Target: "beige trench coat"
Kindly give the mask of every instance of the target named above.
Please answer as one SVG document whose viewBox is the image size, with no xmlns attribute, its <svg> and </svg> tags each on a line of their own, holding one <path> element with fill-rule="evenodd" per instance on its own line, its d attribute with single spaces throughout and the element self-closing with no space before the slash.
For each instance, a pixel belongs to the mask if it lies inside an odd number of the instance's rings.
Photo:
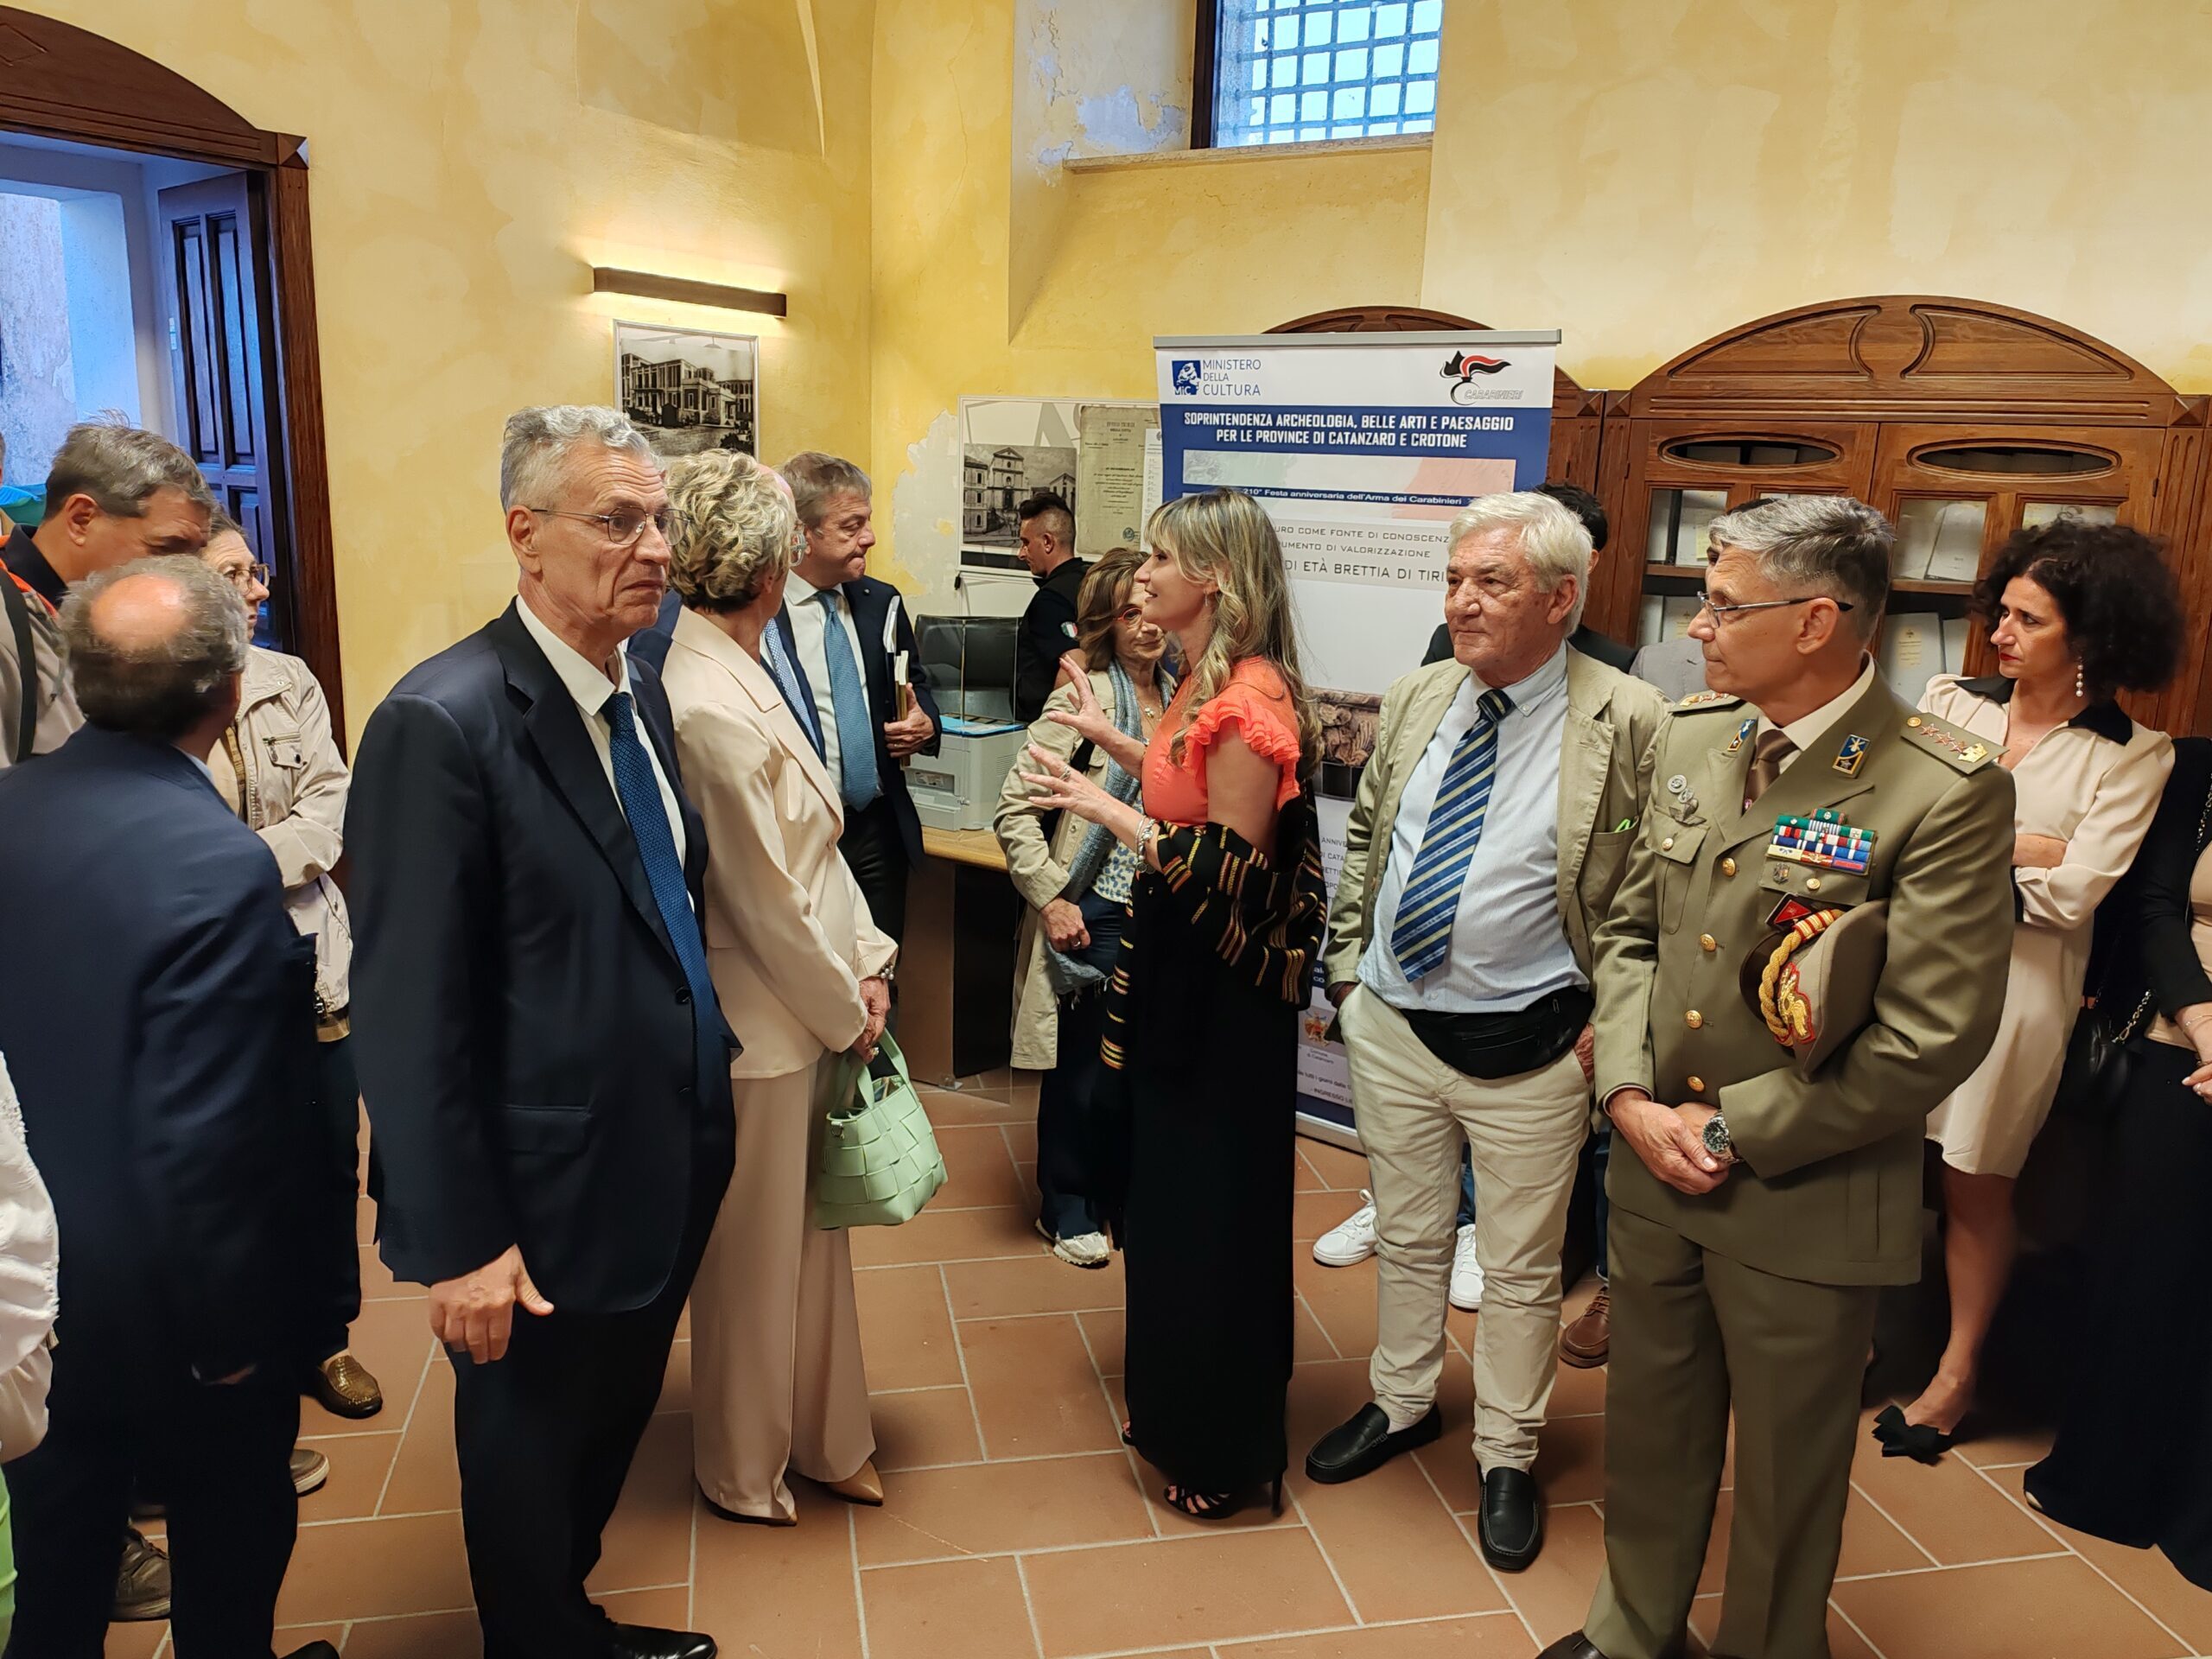
<svg viewBox="0 0 2212 1659">
<path fill-rule="evenodd" d="M 1046 972 L 1039 913 L 1046 903 L 1063 895 L 1072 861 L 1090 825 L 1073 813 L 1063 813 L 1048 846 L 1040 812 L 1032 802 L 1020 773 L 1027 767 L 1025 761 L 1008 772 L 993 825 L 1007 861 L 1011 879 L 1026 904 L 1018 938 L 1010 1065 L 1018 1069 L 1047 1071 L 1057 1064 L 1058 1001 Z M 1062 760 L 1071 757 L 1081 741 L 1072 729 L 1049 719 L 1051 711 L 1073 709 L 1073 690 L 1063 683 L 1054 690 L 1027 738 Z M 1110 671 L 1093 671 L 1090 677 L 1094 694 L 1102 708 L 1111 709 L 1116 696 Z M 1109 761 L 1104 750 L 1095 746 L 1087 775 L 1103 788 Z"/>
<path fill-rule="evenodd" d="M 288 911 L 298 932 L 316 940 L 316 993 L 324 1010 L 334 1014 L 348 1007 L 352 938 L 345 899 L 330 874 L 341 856 L 343 823 L 350 788 L 350 772 L 337 747 L 327 699 L 314 675 L 302 659 L 256 646 L 250 651 L 235 727 L 245 776 L 238 777 L 224 743 L 212 750 L 208 763 L 218 789 L 269 849 L 278 865 Z"/>
</svg>

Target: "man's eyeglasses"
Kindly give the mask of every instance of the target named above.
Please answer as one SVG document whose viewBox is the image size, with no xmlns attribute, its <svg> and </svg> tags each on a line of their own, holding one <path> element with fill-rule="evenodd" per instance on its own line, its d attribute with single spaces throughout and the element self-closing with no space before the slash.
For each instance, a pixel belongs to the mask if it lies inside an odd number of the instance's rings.
<svg viewBox="0 0 2212 1659">
<path fill-rule="evenodd" d="M 250 592 L 254 586 L 268 587 L 272 573 L 271 567 L 264 562 L 219 569 L 219 575 L 242 593 Z"/>
<path fill-rule="evenodd" d="M 1749 613 L 1806 604 L 1827 595 L 1807 595 L 1794 598 L 1735 604 L 1716 603 L 1708 597 L 1700 597 L 1700 613 L 1711 613 L 1718 625 L 1726 626 L 1735 619 Z M 1829 599 L 1840 612 L 1850 612 L 1853 607 L 1853 602 Z"/>
<path fill-rule="evenodd" d="M 548 507 L 527 507 L 527 511 L 598 524 L 611 545 L 626 550 L 637 544 L 648 524 L 654 527 L 664 542 L 671 545 L 679 534 L 684 520 L 672 507 L 664 505 L 652 514 L 643 514 L 633 509 L 621 509 L 605 514 L 583 513 Z"/>
</svg>

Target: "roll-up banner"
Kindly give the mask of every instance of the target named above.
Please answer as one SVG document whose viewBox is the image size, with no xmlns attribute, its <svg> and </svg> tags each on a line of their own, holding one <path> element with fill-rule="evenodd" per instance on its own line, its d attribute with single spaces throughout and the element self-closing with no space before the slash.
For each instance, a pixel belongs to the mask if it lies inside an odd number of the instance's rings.
<svg viewBox="0 0 2212 1659">
<path fill-rule="evenodd" d="M 1472 498 L 1542 482 L 1548 448 L 1557 332 L 1473 331 L 1156 339 L 1165 499 L 1226 486 L 1255 495 L 1268 511 L 1282 543 L 1304 673 L 1325 732 L 1319 811 L 1332 893 L 1343 861 L 1346 823 L 1376 734 L 1382 692 L 1419 664 L 1441 618 L 1447 525 Z M 1317 966 L 1300 1030 L 1300 1127 L 1355 1146 L 1344 1051 L 1325 1036 L 1334 1019 Z"/>
</svg>

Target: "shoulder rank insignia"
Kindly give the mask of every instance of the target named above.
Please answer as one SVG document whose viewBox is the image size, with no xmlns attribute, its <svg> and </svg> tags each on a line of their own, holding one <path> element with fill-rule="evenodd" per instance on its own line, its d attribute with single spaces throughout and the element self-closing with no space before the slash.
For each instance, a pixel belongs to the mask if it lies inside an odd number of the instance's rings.
<svg viewBox="0 0 2212 1659">
<path fill-rule="evenodd" d="M 1917 747 L 1948 763 L 1961 772 L 1973 772 L 1991 761 L 1998 752 L 1986 741 L 1974 733 L 1931 715 L 1915 713 L 1905 719 L 1904 735 Z"/>
<path fill-rule="evenodd" d="M 1741 699 L 1732 694 L 1709 690 L 1691 693 L 1671 705 L 1670 712 L 1676 714 L 1692 713 L 1738 703 Z"/>
<path fill-rule="evenodd" d="M 1870 745 L 1870 739 L 1859 734 L 1852 734 L 1846 736 L 1833 763 L 1834 771 L 1849 777 L 1855 777 L 1860 770 Z"/>
</svg>

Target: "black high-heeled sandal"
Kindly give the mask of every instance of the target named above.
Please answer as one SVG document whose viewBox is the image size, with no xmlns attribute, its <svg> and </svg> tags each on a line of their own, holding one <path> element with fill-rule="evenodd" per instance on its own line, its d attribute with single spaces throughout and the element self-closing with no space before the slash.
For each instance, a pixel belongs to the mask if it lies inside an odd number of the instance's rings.
<svg viewBox="0 0 2212 1659">
<path fill-rule="evenodd" d="M 1934 1465 L 1957 1443 L 1965 1425 L 1948 1433 L 1927 1425 L 1908 1424 L 1900 1408 L 1891 1403 L 1878 1413 L 1871 1433 L 1883 1448 L 1884 1457 L 1907 1457 L 1927 1465 Z"/>
<path fill-rule="evenodd" d="M 1240 1493 L 1206 1493 L 1173 1484 L 1163 1489 L 1163 1502 L 1180 1514 L 1193 1519 L 1208 1522 L 1224 1520 L 1248 1509 L 1265 1493 L 1274 1517 L 1281 1516 L 1284 1506 L 1284 1479 L 1279 1474 L 1270 1486 L 1252 1488 Z"/>
</svg>

